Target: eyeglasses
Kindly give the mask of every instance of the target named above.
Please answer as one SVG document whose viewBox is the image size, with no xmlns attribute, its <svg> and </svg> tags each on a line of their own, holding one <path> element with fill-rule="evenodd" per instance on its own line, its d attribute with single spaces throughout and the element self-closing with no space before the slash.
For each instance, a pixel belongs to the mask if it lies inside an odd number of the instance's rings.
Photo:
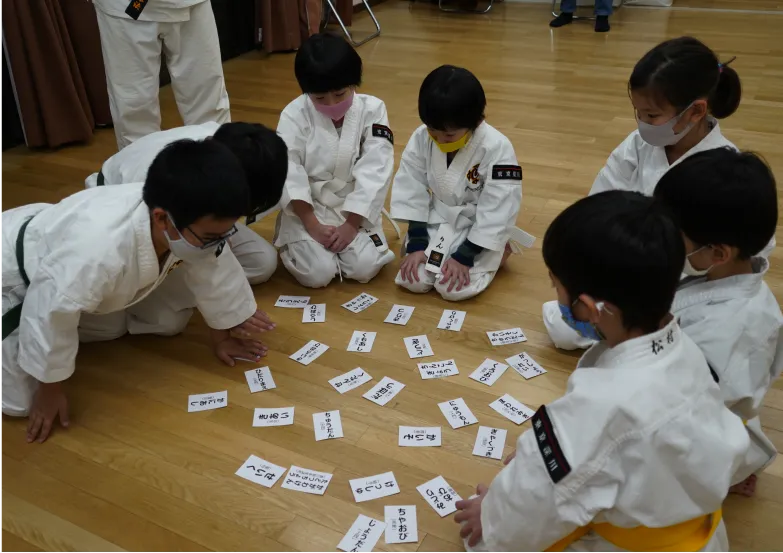
<svg viewBox="0 0 783 553">
<path fill-rule="evenodd" d="M 208 239 L 203 238 L 193 231 L 189 226 L 185 227 L 194 237 L 198 239 L 201 243 L 200 249 L 208 249 L 216 245 L 219 245 L 226 242 L 226 240 L 238 232 L 236 225 L 232 225 L 232 228 L 227 232 L 219 236 L 219 237 L 207 240 Z"/>
</svg>

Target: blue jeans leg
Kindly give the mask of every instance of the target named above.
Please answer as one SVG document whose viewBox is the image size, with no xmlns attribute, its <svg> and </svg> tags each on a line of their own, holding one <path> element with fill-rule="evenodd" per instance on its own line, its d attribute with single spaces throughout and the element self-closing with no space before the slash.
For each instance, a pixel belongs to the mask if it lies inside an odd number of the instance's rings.
<svg viewBox="0 0 783 553">
<path fill-rule="evenodd" d="M 561 0 L 560 11 L 564 13 L 574 13 L 576 9 L 576 0 Z"/>
<path fill-rule="evenodd" d="M 595 15 L 606 16 L 610 16 L 612 13 L 612 0 L 596 0 L 595 5 Z M 568 13 L 574 13 L 576 9 L 576 0 L 561 0 L 560 8 L 561 12 Z"/>
</svg>

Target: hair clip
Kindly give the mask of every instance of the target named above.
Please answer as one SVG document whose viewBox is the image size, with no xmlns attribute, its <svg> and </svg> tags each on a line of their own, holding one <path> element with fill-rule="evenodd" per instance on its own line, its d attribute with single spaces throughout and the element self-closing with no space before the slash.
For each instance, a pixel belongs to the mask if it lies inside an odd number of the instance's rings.
<svg viewBox="0 0 783 553">
<path fill-rule="evenodd" d="M 727 66 L 736 60 L 736 56 L 735 56 L 726 62 L 721 63 L 721 62 L 718 63 L 719 73 L 722 73 L 725 66 Z"/>
</svg>

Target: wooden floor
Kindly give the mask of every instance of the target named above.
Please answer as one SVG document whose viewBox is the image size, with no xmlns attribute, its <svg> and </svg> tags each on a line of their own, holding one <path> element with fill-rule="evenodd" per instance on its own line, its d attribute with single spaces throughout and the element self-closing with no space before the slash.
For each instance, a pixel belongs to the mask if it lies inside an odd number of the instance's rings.
<svg viewBox="0 0 783 553">
<path fill-rule="evenodd" d="M 489 483 L 502 465 L 471 455 L 477 426 L 451 431 L 436 404 L 462 396 L 483 425 L 509 429 L 509 445 L 529 424 L 518 428 L 487 406 L 505 392 L 534 409 L 561 396 L 578 356 L 557 352 L 547 338 L 540 312 L 542 302 L 553 297 L 537 243 L 537 248 L 513 259 L 485 294 L 460 306 L 469 313 L 461 334 L 435 329 L 445 304 L 437 295 L 413 296 L 392 285 L 398 262 L 386 267 L 371 284 L 335 283 L 325 290 L 306 292 L 281 268 L 270 283 L 255 288 L 259 306 L 272 314 L 279 327 L 266 337 L 276 390 L 250 395 L 243 374 L 249 365 L 228 369 L 211 356 L 202 320 L 194 321 L 183 336 L 171 339 L 135 337 L 81 347 L 77 371 L 68 386 L 72 427 L 55 433 L 45 445 L 24 444 L 24 421 L 2 419 L 3 549 L 136 550 L 333 550 L 359 513 L 383 519 L 383 504 L 417 504 L 420 543 L 400 547 L 378 543 L 377 550 L 460 551 L 457 525 L 448 517 L 441 520 L 419 495 L 415 487 L 440 474 L 465 498 L 478 482 Z M 625 86 L 634 62 L 661 39 L 690 33 L 708 42 L 726 59 L 733 56 L 745 89 L 740 112 L 722 124 L 726 135 L 741 147 L 762 153 L 783 182 L 783 15 L 704 10 L 700 8 L 782 10 L 779 0 L 676 0 L 677 10 L 622 8 L 612 19 L 612 33 L 596 35 L 588 22 L 550 32 L 547 6 L 501 3 L 487 16 L 446 15 L 427 5 L 392 0 L 375 8 L 384 35 L 359 49 L 365 63 L 365 92 L 380 96 L 387 104 L 399 156 L 418 120 L 415 99 L 425 73 L 444 62 L 467 66 L 480 77 L 488 96 L 487 120 L 511 138 L 525 173 L 523 209 L 518 224 L 540 238 L 556 213 L 586 193 L 609 153 L 635 125 Z M 50 152 L 11 151 L 3 154 L 3 210 L 29 202 L 53 202 L 82 188 L 83 179 L 115 150 L 113 131 L 99 131 L 92 144 Z M 234 119 L 275 125 L 280 111 L 298 92 L 293 75 L 293 55 L 251 53 L 224 66 Z M 755 499 L 729 497 L 724 510 L 734 550 L 783 550 L 783 462 L 779 459 L 761 478 Z M 293 464 L 335 474 L 324 497 L 257 486 L 233 475 L 250 453 L 285 467 Z M 386 375 L 407 385 L 385 408 L 360 397 L 369 386 L 339 396 L 326 381 L 360 365 L 378 380 Z M 526 350 L 550 372 L 527 382 L 510 370 L 491 389 L 467 378 L 486 356 L 500 360 Z M 402 337 L 427 333 L 438 360 L 455 358 L 461 374 L 444 380 L 423 381 L 403 348 Z M 355 504 L 347 480 L 393 470 L 403 492 L 397 497 Z M 302 325 L 300 311 L 273 308 L 278 294 L 308 294 L 327 305 L 327 325 Z M 443 426 L 442 448 L 398 448 L 398 425 Z M 783 449 L 783 383 L 774 384 L 761 416 L 769 436 Z M 296 424 L 280 428 L 251 428 L 253 407 L 296 406 Z M 311 414 L 339 408 L 346 438 L 315 443 Z M 186 413 L 187 395 L 228 389 L 229 408 L 193 414 Z M 491 348 L 484 331 L 521 326 L 530 340 L 526 344 Z M 308 368 L 287 358 L 310 339 L 321 340 L 332 348 Z M 352 330 L 378 331 L 374 348 L 368 355 L 345 352 Z M 393 303 L 415 305 L 415 314 L 406 328 L 382 323 Z M 351 314 L 339 305 L 364 291 L 381 300 L 361 314 Z M 779 298 L 783 297 L 783 254 L 775 252 L 768 281 Z M 161 92 L 166 127 L 179 124 L 170 89 Z M 271 239 L 273 219 L 255 226 L 260 234 Z M 357 32 L 371 28 L 366 16 L 358 17 Z"/>
</svg>

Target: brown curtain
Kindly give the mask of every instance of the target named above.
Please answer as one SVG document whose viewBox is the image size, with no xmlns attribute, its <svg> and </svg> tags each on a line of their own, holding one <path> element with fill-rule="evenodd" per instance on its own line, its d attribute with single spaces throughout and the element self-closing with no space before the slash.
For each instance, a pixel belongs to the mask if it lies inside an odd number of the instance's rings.
<svg viewBox="0 0 783 553">
<path fill-rule="evenodd" d="M 257 37 L 261 37 L 263 48 L 266 52 L 288 51 L 297 49 L 307 37 L 318 32 L 324 14 L 323 10 L 329 9 L 324 0 L 256 0 L 256 27 L 261 32 L 256 33 Z M 332 0 L 346 26 L 351 25 L 353 10 L 353 0 Z"/>
<path fill-rule="evenodd" d="M 5 47 L 28 147 L 54 147 L 73 142 L 84 142 L 90 140 L 95 124 L 111 124 L 97 23 L 93 5 L 85 0 L 2 0 L 2 7 Z"/>
</svg>

